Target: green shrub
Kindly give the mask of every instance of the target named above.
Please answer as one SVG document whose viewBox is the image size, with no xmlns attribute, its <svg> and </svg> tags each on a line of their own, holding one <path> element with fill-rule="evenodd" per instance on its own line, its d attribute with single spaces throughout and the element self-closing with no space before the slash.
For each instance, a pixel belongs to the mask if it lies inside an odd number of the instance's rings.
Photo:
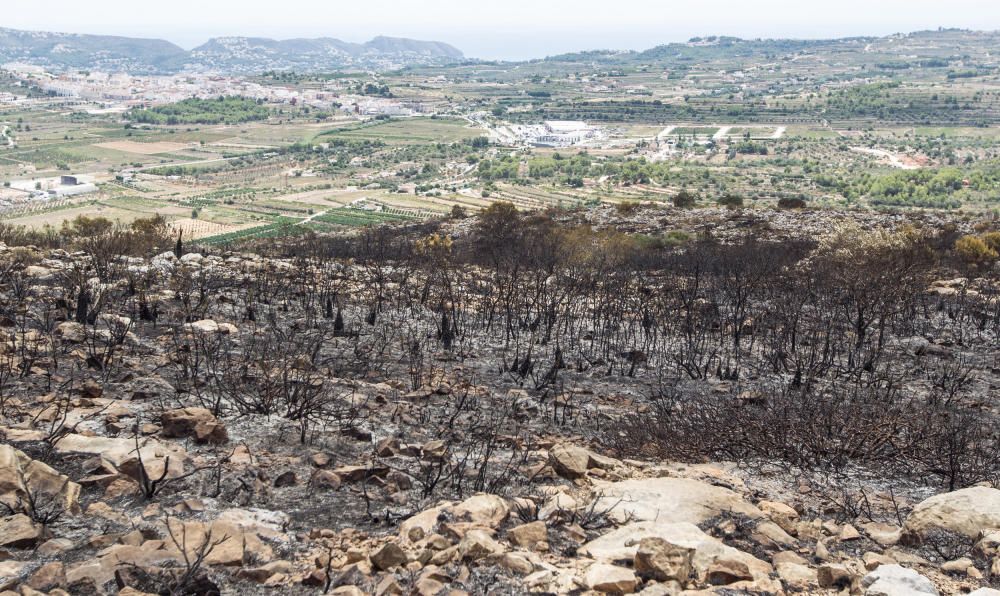
<svg viewBox="0 0 1000 596">
<path fill-rule="evenodd" d="M 997 250 L 992 248 L 980 237 L 968 235 L 957 240 L 954 247 L 957 254 L 962 260 L 970 264 L 977 265 L 994 261 L 999 257 Z"/>
<path fill-rule="evenodd" d="M 732 193 L 727 193 L 718 199 L 717 203 L 721 206 L 733 209 L 742 207 L 744 203 L 743 197 Z"/>
<path fill-rule="evenodd" d="M 806 202 L 802 199 L 798 198 L 783 198 L 778 200 L 778 207 L 781 209 L 802 209 L 807 206 Z"/>
<path fill-rule="evenodd" d="M 685 189 L 683 189 L 671 199 L 675 207 L 682 208 L 688 208 L 693 207 L 697 204 L 698 198 L 695 194 L 690 192 Z"/>
</svg>

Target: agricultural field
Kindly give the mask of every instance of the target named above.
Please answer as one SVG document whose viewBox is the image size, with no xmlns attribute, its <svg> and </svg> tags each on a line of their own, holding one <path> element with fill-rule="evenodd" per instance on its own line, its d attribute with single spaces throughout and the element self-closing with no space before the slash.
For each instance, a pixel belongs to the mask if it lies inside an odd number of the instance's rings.
<svg viewBox="0 0 1000 596">
<path fill-rule="evenodd" d="M 344 139 L 381 141 L 386 143 L 411 144 L 450 143 L 480 137 L 483 133 L 469 127 L 468 123 L 455 119 L 414 118 L 392 121 L 374 122 L 366 125 L 336 129 L 324 133 L 320 136 Z"/>
<path fill-rule="evenodd" d="M 190 148 L 187 144 L 172 142 L 149 142 L 145 143 L 128 140 L 129 141 L 116 141 L 93 144 L 94 147 L 114 150 L 122 152 L 143 155 L 149 155 L 168 154 L 183 151 Z"/>
<path fill-rule="evenodd" d="M 212 237 L 275 225 L 279 218 L 312 219 L 298 228 L 314 229 L 361 222 L 380 209 L 420 218 L 480 210 L 501 199 L 525 210 L 591 208 L 602 203 L 669 202 L 683 190 L 695 198 L 695 205 L 714 205 L 722 196 L 740 196 L 745 209 L 771 210 L 782 204 L 881 209 L 943 209 L 986 214 L 1000 209 L 1000 186 L 994 173 L 1000 166 L 1000 76 L 981 37 L 946 31 L 888 42 L 873 40 L 864 48 L 831 42 L 802 45 L 762 42 L 662 48 L 634 54 L 589 54 L 518 64 L 432 66 L 382 75 L 370 87 L 386 97 L 348 97 L 369 82 L 365 76 L 274 76 L 253 78 L 283 96 L 337 90 L 335 105 L 323 109 L 281 100 L 255 101 L 234 97 L 119 112 L 47 97 L 14 109 L 1 109 L 0 179 L 23 190 L 0 195 L 0 219 L 34 227 L 56 225 L 86 211 L 126 223 L 146 214 L 159 214 L 192 237 Z M 489 134 L 502 126 L 537 125 L 551 119 L 580 120 L 598 131 L 594 138 L 555 147 Z M 92 196 L 25 202 L 37 182 L 74 174 L 95 182 L 99 190 Z M 977 67 L 960 71 L 941 44 L 958 45 Z M 748 63 L 784 55 L 783 69 L 747 68 Z M 837 63 L 821 58 L 836 51 Z"/>
</svg>

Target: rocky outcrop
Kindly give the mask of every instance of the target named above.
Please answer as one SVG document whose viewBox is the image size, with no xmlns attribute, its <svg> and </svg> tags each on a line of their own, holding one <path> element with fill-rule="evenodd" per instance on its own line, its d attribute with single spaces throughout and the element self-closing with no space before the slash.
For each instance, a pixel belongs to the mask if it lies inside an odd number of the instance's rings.
<svg viewBox="0 0 1000 596">
<path fill-rule="evenodd" d="M 712 572 L 721 578 L 723 569 L 741 569 L 755 580 L 767 585 L 771 583 L 768 577 L 773 570 L 770 564 L 742 551 L 726 545 L 717 539 L 705 533 L 694 524 L 686 522 L 671 522 L 647 521 L 627 524 L 586 544 L 580 549 L 581 553 L 596 560 L 611 563 L 633 564 L 638 558 L 646 558 L 648 554 L 638 555 L 645 539 L 657 539 L 673 546 L 692 551 L 691 564 L 694 574 L 699 581 L 706 581 Z M 646 542 L 648 549 L 653 543 Z"/>
<path fill-rule="evenodd" d="M 192 333 L 207 334 L 215 334 L 215 333 L 227 335 L 238 333 L 238 329 L 233 325 L 229 323 L 220 323 L 210 319 L 207 319 L 185 324 L 185 330 Z"/>
<path fill-rule="evenodd" d="M 228 442 L 228 436 L 225 426 L 206 408 L 191 407 L 165 411 L 161 416 L 162 433 L 164 437 L 173 438 L 191 437 L 198 443 L 222 444 Z"/>
<path fill-rule="evenodd" d="M 696 549 L 671 543 L 660 537 L 646 537 L 641 539 L 634 560 L 634 569 L 640 576 L 649 578 L 659 581 L 675 581 L 682 585 L 686 584 L 692 571 L 693 557 Z"/>
<path fill-rule="evenodd" d="M 866 596 L 938 596 L 938 592 L 934 585 L 931 581 L 914 570 L 893 564 L 894 565 L 882 565 L 866 576 L 862 581 Z"/>
<path fill-rule="evenodd" d="M 9 445 L 0 444 L 0 502 L 13 511 L 25 511 L 29 508 L 41 508 L 52 514 L 63 512 L 78 513 L 80 509 L 79 505 L 80 485 L 44 463 L 33 459 Z"/>
<path fill-rule="evenodd" d="M 43 535 L 43 529 L 40 525 L 33 522 L 27 515 L 17 514 L 0 520 L 0 547 L 23 548 L 32 548 L 40 541 Z"/>
<path fill-rule="evenodd" d="M 697 524 L 724 513 L 743 515 L 753 518 L 761 518 L 765 515 L 756 507 L 745 501 L 741 495 L 729 489 L 686 478 L 652 478 L 627 480 L 615 483 L 600 483 L 595 485 L 596 492 L 600 495 L 595 506 L 599 510 L 608 510 L 611 517 L 621 523 L 629 521 L 685 522 Z"/>
<path fill-rule="evenodd" d="M 560 476 L 571 479 L 580 478 L 586 475 L 588 470 L 593 469 L 609 470 L 619 465 L 618 461 L 595 453 L 587 449 L 571 444 L 565 443 L 554 446 L 549 452 L 549 463 Z"/>
<path fill-rule="evenodd" d="M 587 587 L 597 592 L 613 594 L 629 594 L 634 592 L 637 584 L 637 578 L 632 570 L 619 566 L 597 563 L 588 568 L 584 577 L 584 582 Z"/>
<path fill-rule="evenodd" d="M 135 479 L 139 478 L 140 457 L 148 475 L 153 478 L 159 478 L 166 468 L 168 478 L 176 478 L 185 475 L 186 452 L 181 446 L 171 443 L 162 443 L 148 438 L 140 439 L 138 452 L 134 438 L 95 437 L 78 434 L 67 434 L 56 443 L 56 451 L 65 454 L 90 455 L 98 456 L 106 472 L 122 473 Z"/>
<path fill-rule="evenodd" d="M 927 499 L 917 505 L 906 519 L 903 529 L 903 541 L 912 544 L 919 543 L 933 531 L 944 531 L 961 535 L 973 540 L 978 539 L 980 535 L 991 530 L 1000 530 L 1000 490 L 986 487 L 971 487 L 956 491 L 937 495 Z"/>
</svg>

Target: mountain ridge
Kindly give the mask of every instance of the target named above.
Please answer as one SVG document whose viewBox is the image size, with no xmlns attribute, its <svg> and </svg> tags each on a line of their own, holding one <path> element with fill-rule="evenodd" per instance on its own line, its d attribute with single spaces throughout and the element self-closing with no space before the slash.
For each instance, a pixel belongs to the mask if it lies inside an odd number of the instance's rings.
<svg viewBox="0 0 1000 596">
<path fill-rule="evenodd" d="M 444 42 L 380 36 L 363 43 L 346 42 L 332 37 L 279 40 L 263 37 L 234 36 L 216 37 L 189 51 L 166 40 L 149 38 L 36 31 L 0 28 L 0 63 L 24 62 L 58 70 L 73 69 L 93 69 L 155 74 L 171 74 L 189 71 L 213 71 L 235 74 L 247 74 L 273 70 L 317 71 L 347 68 L 386 70 L 415 65 L 438 65 L 461 60 L 465 57 L 460 50 Z"/>
</svg>

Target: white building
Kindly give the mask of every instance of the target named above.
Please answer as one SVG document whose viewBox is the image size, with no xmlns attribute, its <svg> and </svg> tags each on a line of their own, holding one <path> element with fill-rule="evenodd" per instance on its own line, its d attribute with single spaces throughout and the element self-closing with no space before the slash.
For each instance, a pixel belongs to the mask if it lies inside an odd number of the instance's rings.
<svg viewBox="0 0 1000 596">
<path fill-rule="evenodd" d="M 493 130 L 500 142 L 505 142 L 504 136 L 510 137 L 524 144 L 545 147 L 568 147 L 603 138 L 607 135 L 602 128 L 590 125 L 581 121 L 547 121 L 539 125 L 510 125 Z"/>
</svg>

